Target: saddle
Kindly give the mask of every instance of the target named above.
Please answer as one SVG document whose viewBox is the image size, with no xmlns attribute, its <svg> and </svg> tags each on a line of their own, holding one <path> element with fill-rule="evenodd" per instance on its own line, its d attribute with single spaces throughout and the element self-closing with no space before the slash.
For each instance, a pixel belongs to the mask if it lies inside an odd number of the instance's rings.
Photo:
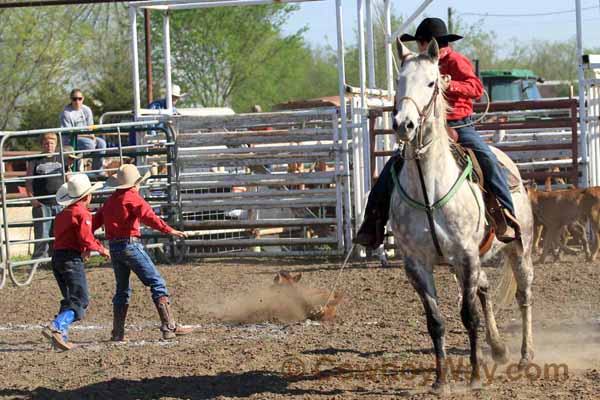
<svg viewBox="0 0 600 400">
<path fill-rule="evenodd" d="M 451 150 L 454 157 L 460 167 L 464 168 L 467 164 L 467 158 L 471 160 L 473 167 L 473 179 L 478 185 L 483 195 L 485 205 L 486 225 L 484 238 L 480 244 L 479 248 L 480 256 L 486 253 L 491 247 L 496 232 L 504 232 L 507 227 L 507 223 L 506 216 L 502 208 L 495 195 L 485 189 L 485 183 L 482 170 L 473 151 L 458 144 L 458 134 L 454 128 L 447 127 L 448 135 L 451 141 Z M 503 168 L 507 179 L 510 192 L 513 193 L 519 190 L 521 182 L 518 171 L 514 171 L 505 164 L 499 159 L 499 168 Z M 493 146 L 491 150 L 496 150 Z"/>
</svg>

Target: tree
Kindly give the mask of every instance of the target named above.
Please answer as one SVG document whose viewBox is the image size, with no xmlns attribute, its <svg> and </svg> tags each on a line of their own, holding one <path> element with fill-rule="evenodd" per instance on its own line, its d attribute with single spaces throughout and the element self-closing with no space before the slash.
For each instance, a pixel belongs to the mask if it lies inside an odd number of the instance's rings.
<svg viewBox="0 0 600 400">
<path fill-rule="evenodd" d="M 384 4 L 382 0 L 372 2 L 373 8 L 372 15 L 374 20 L 373 35 L 375 59 L 375 77 L 376 87 L 387 89 L 387 69 L 385 57 L 385 48 L 386 44 L 385 40 L 384 9 Z M 357 45 L 347 46 L 345 57 L 346 79 L 347 83 L 353 86 L 359 86 L 359 57 Z M 397 16 L 392 13 L 391 18 L 391 29 L 392 33 L 396 32 L 403 23 L 403 16 Z M 392 45 L 392 52 L 394 59 L 396 56 L 396 46 L 394 42 Z M 358 32 L 355 33 L 357 37 L 356 41 L 358 44 Z M 367 39 L 365 29 L 365 44 Z M 365 80 L 367 81 L 368 71 Z M 411 26 L 410 30 L 415 30 Z M 396 70 L 393 68 L 394 74 Z"/>
<path fill-rule="evenodd" d="M 302 38 L 303 30 L 287 36 L 282 33 L 281 27 L 289 15 L 297 7 L 276 5 L 179 11 L 171 14 L 172 61 L 173 81 L 181 86 L 189 93 L 185 102 L 199 106 L 232 106 L 244 112 L 251 104 L 260 102 L 267 106 L 302 93 L 308 80 L 304 76 L 314 68 L 323 68 L 322 58 L 314 57 Z M 153 35 L 158 39 L 153 42 L 160 44 L 162 33 L 162 21 L 153 16 Z M 152 49 L 158 57 L 157 74 L 162 73 L 162 48 Z"/>
<path fill-rule="evenodd" d="M 42 91 L 50 86 L 62 86 L 68 80 L 70 67 L 79 56 L 80 47 L 73 44 L 73 36 L 80 29 L 76 24 L 76 18 L 64 8 L 42 7 L 43 8 L 8 9 L 0 11 L 1 22 L 0 27 L 0 88 L 0 130 L 14 129 L 18 127 L 21 113 L 26 104 L 33 99 L 44 101 L 44 95 Z"/>
</svg>

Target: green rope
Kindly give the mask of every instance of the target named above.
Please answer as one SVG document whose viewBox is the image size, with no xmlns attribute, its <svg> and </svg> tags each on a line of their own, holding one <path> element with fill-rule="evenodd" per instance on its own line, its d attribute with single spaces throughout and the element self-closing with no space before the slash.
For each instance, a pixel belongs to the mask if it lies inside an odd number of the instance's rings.
<svg viewBox="0 0 600 400">
<path fill-rule="evenodd" d="M 405 192 L 399 181 L 395 165 L 391 169 L 392 176 L 394 183 L 398 189 L 399 194 L 403 201 L 413 208 L 424 211 L 436 210 L 441 208 L 449 202 L 461 186 L 466 180 L 473 181 L 472 172 L 473 174 L 473 167 L 471 159 L 467 157 L 467 165 L 448 193 L 436 202 L 430 206 L 413 199 Z"/>
</svg>

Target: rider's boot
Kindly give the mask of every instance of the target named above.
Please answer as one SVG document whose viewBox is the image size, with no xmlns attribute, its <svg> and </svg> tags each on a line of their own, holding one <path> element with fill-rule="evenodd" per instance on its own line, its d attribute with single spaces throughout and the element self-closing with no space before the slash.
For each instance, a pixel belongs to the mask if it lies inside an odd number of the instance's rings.
<svg viewBox="0 0 600 400">
<path fill-rule="evenodd" d="M 378 248 L 383 243 L 385 235 L 385 226 L 387 222 L 387 217 L 386 219 L 378 209 L 369 209 L 368 204 L 365 213 L 365 217 L 353 241 L 355 243 L 364 246 L 365 248 L 374 249 Z"/>
<path fill-rule="evenodd" d="M 508 210 L 504 207 L 503 211 L 506 222 L 506 224 L 504 224 L 505 228 L 503 231 L 497 231 L 496 236 L 498 240 L 504 243 L 509 243 L 521 237 L 521 230 L 520 225 L 518 221 L 514 215 Z"/>
</svg>

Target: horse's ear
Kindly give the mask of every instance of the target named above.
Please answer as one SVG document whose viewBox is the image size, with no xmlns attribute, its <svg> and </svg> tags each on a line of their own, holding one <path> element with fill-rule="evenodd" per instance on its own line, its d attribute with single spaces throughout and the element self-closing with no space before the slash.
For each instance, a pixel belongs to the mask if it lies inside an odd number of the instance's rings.
<svg viewBox="0 0 600 400">
<path fill-rule="evenodd" d="M 410 49 L 408 49 L 400 39 L 398 36 L 396 39 L 396 45 L 399 59 L 402 65 L 402 62 L 403 64 L 405 58 L 411 53 Z"/>
<path fill-rule="evenodd" d="M 437 62 L 439 59 L 439 47 L 437 42 L 435 38 L 433 38 L 430 42 L 426 51 L 426 54 L 431 58 L 433 62 Z"/>
</svg>

